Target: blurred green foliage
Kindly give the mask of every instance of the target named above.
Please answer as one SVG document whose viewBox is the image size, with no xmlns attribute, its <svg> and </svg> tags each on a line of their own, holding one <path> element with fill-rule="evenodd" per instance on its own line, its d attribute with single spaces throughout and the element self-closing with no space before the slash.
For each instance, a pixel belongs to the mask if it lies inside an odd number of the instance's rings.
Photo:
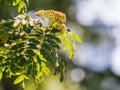
<svg viewBox="0 0 120 90">
<path fill-rule="evenodd" d="M 0 0 L 0 6 L 5 6 L 3 5 L 7 4 L 11 6 L 17 6 L 18 10 L 18 12 L 26 12 L 27 10 L 27 4 L 30 2 L 27 0 Z"/>
<path fill-rule="evenodd" d="M 25 80 L 32 80 L 37 87 L 41 82 L 44 83 L 45 81 L 45 75 L 48 76 L 49 76 L 50 72 L 50 68 L 53 67 L 55 70 L 54 76 L 55 75 L 60 73 L 60 82 L 62 82 L 64 78 L 64 72 L 66 71 L 66 67 L 65 60 L 62 59 L 58 53 L 58 50 L 62 48 L 60 45 L 60 44 L 64 46 L 63 47 L 64 50 L 68 49 L 70 53 L 69 54 L 69 58 L 71 59 L 74 55 L 73 39 L 81 43 L 81 39 L 80 38 L 77 34 L 73 33 L 69 30 L 67 30 L 63 33 L 59 28 L 55 27 L 52 27 L 55 25 L 48 26 L 44 26 L 40 21 L 36 19 L 32 19 L 29 15 L 25 13 L 27 10 L 26 6 L 28 3 L 28 1 L 20 0 L 7 0 L 4 2 L 8 2 L 10 5 L 19 7 L 18 8 L 18 12 L 22 12 L 24 14 L 19 14 L 18 16 L 13 19 L 7 20 L 1 20 L 0 25 L 0 73 L 0 81 L 4 75 L 5 78 L 11 78 L 12 76 L 16 76 L 16 79 L 14 80 L 14 84 L 19 84 L 23 87 L 21 88 L 25 88 Z"/>
</svg>

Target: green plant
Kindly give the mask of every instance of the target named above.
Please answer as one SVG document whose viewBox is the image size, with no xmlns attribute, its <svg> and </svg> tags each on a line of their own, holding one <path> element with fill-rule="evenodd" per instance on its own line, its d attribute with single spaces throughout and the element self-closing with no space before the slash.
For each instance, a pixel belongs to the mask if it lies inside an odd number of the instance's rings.
<svg viewBox="0 0 120 90">
<path fill-rule="evenodd" d="M 60 56 L 58 52 L 61 49 L 65 50 L 68 49 L 69 51 L 69 56 L 70 60 L 74 55 L 74 51 L 73 40 L 74 39 L 81 43 L 81 41 L 80 37 L 76 34 L 67 29 L 65 25 L 66 17 L 64 13 L 52 10 L 41 10 L 35 13 L 35 14 L 41 18 L 39 19 L 35 19 L 31 18 L 28 14 L 24 13 L 20 14 L 14 18 L 10 20 L 4 21 L 6 20 L 2 20 L 0 23 L 0 81 L 2 78 L 4 72 L 5 77 L 7 78 L 11 78 L 11 76 L 15 76 L 18 77 L 14 80 L 14 84 L 20 84 L 24 89 L 25 85 L 24 79 L 32 79 L 34 83 L 37 87 L 38 83 L 45 82 L 45 76 L 49 76 L 50 72 L 50 67 L 54 67 L 55 71 L 54 75 L 60 73 L 60 81 L 62 82 L 64 78 L 64 75 L 63 75 L 66 70 L 66 66 L 65 62 Z M 18 5 L 18 9 L 19 13 L 20 11 L 24 12 L 26 8 L 26 2 L 25 5 L 21 6 L 20 2 L 24 2 L 24 0 L 11 0 L 10 4 L 14 5 Z"/>
</svg>

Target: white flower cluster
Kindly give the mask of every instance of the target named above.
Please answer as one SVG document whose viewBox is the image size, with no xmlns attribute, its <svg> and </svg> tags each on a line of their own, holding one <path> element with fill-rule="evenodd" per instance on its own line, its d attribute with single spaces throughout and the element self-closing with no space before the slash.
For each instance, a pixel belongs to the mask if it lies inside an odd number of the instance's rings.
<svg viewBox="0 0 120 90">
<path fill-rule="evenodd" d="M 20 25 L 28 25 L 33 26 L 37 25 L 37 27 L 39 23 L 40 25 L 40 23 L 39 19 L 34 19 L 28 16 L 23 14 L 19 14 L 18 16 L 14 18 L 15 20 L 14 24 L 12 25 L 15 27 L 16 27 Z"/>
</svg>

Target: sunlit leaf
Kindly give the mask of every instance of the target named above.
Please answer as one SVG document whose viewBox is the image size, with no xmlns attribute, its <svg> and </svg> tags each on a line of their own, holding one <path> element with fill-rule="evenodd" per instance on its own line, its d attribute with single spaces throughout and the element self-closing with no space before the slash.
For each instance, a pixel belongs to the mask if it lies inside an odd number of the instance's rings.
<svg viewBox="0 0 120 90">
<path fill-rule="evenodd" d="M 48 67 L 47 67 L 45 63 L 40 64 L 42 65 L 42 70 L 48 77 L 50 73 L 50 71 Z"/>
<path fill-rule="evenodd" d="M 41 64 L 41 60 L 39 56 L 37 54 L 36 59 L 37 57 L 37 61 L 40 65 Z"/>
<path fill-rule="evenodd" d="M 24 79 L 24 75 L 22 75 L 18 76 L 14 81 L 14 85 L 15 84 L 21 83 Z"/>
<path fill-rule="evenodd" d="M 76 34 L 75 33 L 71 33 L 71 35 L 74 39 L 80 43 L 82 43 L 82 41 L 80 37 Z"/>
<path fill-rule="evenodd" d="M 21 1 L 20 2 L 18 6 L 18 12 L 25 11 L 26 11 L 27 7 L 26 9 L 26 4 L 23 0 Z"/>
<path fill-rule="evenodd" d="M 21 85 L 24 90 L 25 87 L 25 83 L 26 82 L 22 81 Z"/>
<path fill-rule="evenodd" d="M 24 75 L 24 78 L 29 80 L 30 78 L 28 76 Z"/>
<path fill-rule="evenodd" d="M 69 59 L 71 59 L 74 55 L 74 46 L 73 41 L 70 34 L 66 34 L 65 38 L 62 40 L 62 42 L 64 46 L 63 45 L 63 50 L 67 50 L 68 48 L 69 52 Z"/>
<path fill-rule="evenodd" d="M 0 70 L 0 82 L 2 78 L 3 76 L 3 74 Z"/>
<path fill-rule="evenodd" d="M 20 3 L 21 0 L 14 0 L 12 5 L 15 6 Z"/>
<path fill-rule="evenodd" d="M 63 50 L 65 50 L 69 48 L 69 44 L 64 44 Z"/>
</svg>

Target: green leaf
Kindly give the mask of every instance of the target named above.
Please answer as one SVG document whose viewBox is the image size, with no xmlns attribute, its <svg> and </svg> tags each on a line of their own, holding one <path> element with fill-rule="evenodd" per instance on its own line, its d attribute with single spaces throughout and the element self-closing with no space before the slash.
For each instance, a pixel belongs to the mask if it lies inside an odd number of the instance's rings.
<svg viewBox="0 0 120 90">
<path fill-rule="evenodd" d="M 49 39 L 45 40 L 52 46 L 57 48 L 60 49 L 59 44 L 58 46 L 58 42 L 57 44 L 54 40 Z"/>
<path fill-rule="evenodd" d="M 36 53 L 32 50 L 27 50 L 26 53 L 29 57 L 32 57 L 36 55 Z"/>
<path fill-rule="evenodd" d="M 69 59 L 71 59 L 74 55 L 74 49 L 75 48 L 71 47 L 69 49 L 70 54 L 69 52 Z"/>
<path fill-rule="evenodd" d="M 63 50 L 64 50 L 68 49 L 69 51 L 69 59 L 71 59 L 74 55 L 74 46 L 73 41 L 70 34 L 68 32 L 68 35 L 67 33 L 65 37 L 63 41 L 62 39 L 63 46 L 64 44 Z"/>
<path fill-rule="evenodd" d="M 40 51 L 40 52 L 46 60 L 50 60 L 52 62 L 53 59 L 54 61 L 54 58 L 49 50 L 43 47 L 42 47 Z"/>
<path fill-rule="evenodd" d="M 27 11 L 26 3 L 22 0 L 21 0 L 19 4 L 18 5 L 18 12 L 25 11 Z"/>
<path fill-rule="evenodd" d="M 57 33 L 61 31 L 59 29 L 55 29 L 55 28 L 51 30 L 51 33 Z"/>
<path fill-rule="evenodd" d="M 42 72 L 38 72 L 38 78 L 39 78 L 44 74 Z"/>
<path fill-rule="evenodd" d="M 25 84 L 24 80 L 21 84 L 22 88 L 24 89 L 25 88 Z"/>
<path fill-rule="evenodd" d="M 53 47 L 49 44 L 46 42 L 44 42 L 41 47 L 45 47 L 46 48 L 50 51 L 51 51 Z"/>
<path fill-rule="evenodd" d="M 36 64 L 37 68 L 36 67 L 37 72 L 40 72 L 41 70 L 41 62 L 40 64 L 38 63 Z"/>
<path fill-rule="evenodd" d="M 31 43 L 27 44 L 29 45 L 28 49 L 38 49 L 35 44 Z"/>
<path fill-rule="evenodd" d="M 59 43 L 61 43 L 61 40 L 55 36 L 48 34 L 45 35 L 45 36 L 50 39 L 52 39 Z"/>
<path fill-rule="evenodd" d="M 24 42 L 20 42 L 22 43 L 19 43 L 12 47 L 11 50 L 16 50 L 22 47 L 24 47 Z"/>
<path fill-rule="evenodd" d="M 42 60 L 41 61 L 40 56 L 37 55 L 36 57 L 37 59 L 37 61 L 40 65 Z"/>
<path fill-rule="evenodd" d="M 58 74 L 60 72 L 60 68 L 59 67 L 55 67 L 55 70 L 54 75 Z"/>
<path fill-rule="evenodd" d="M 20 3 L 21 0 L 14 0 L 12 4 L 14 6 L 15 6 Z"/>
<path fill-rule="evenodd" d="M 23 80 L 24 82 L 24 75 L 22 75 L 18 76 L 14 81 L 14 84 L 17 84 L 22 82 Z"/>
<path fill-rule="evenodd" d="M 63 50 L 65 50 L 69 48 L 69 46 L 67 42 L 66 44 L 64 44 Z"/>
<path fill-rule="evenodd" d="M 8 69 L 4 72 L 6 72 L 6 76 L 7 78 L 11 78 L 12 74 L 11 69 L 10 68 L 6 68 Z"/>
<path fill-rule="evenodd" d="M 28 76 L 24 75 L 24 78 L 29 80 L 30 78 Z"/>
<path fill-rule="evenodd" d="M 80 43 L 82 43 L 82 41 L 80 37 L 76 34 L 75 33 L 71 33 L 71 35 L 74 39 Z"/>
<path fill-rule="evenodd" d="M 49 68 L 45 65 L 47 64 L 42 62 L 41 64 L 42 66 L 42 70 L 45 75 L 49 76 L 50 72 Z"/>
<path fill-rule="evenodd" d="M 14 54 L 21 54 L 24 50 L 26 48 L 19 48 L 15 50 Z"/>
<path fill-rule="evenodd" d="M 28 35 L 31 31 L 28 27 L 24 26 L 23 25 L 23 29 Z"/>
<path fill-rule="evenodd" d="M 64 76 L 62 72 L 61 71 L 60 82 L 63 82 L 64 78 Z"/>
<path fill-rule="evenodd" d="M 70 29 L 65 30 L 69 32 L 70 32 Z"/>
<path fill-rule="evenodd" d="M 3 74 L 0 70 L 0 82 L 2 78 L 3 76 Z"/>
<path fill-rule="evenodd" d="M 49 68 L 45 67 L 47 68 L 43 68 L 43 71 L 45 75 L 49 76 L 50 72 Z"/>
<path fill-rule="evenodd" d="M 34 38 L 30 38 L 29 41 L 30 42 L 31 42 L 36 45 L 36 44 L 40 44 L 40 42 Z"/>
</svg>

